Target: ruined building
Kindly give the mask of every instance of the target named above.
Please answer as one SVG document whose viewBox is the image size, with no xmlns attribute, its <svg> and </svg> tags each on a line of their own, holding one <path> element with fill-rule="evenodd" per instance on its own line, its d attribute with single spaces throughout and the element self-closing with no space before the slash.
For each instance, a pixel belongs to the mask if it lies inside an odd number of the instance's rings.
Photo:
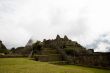
<svg viewBox="0 0 110 73">
<path fill-rule="evenodd" d="M 63 37 L 65 38 L 61 38 L 58 34 L 56 38 L 57 39 L 46 40 L 45 38 L 43 42 L 37 42 L 33 45 L 34 55 L 33 53 L 35 60 L 39 61 L 54 62 L 59 61 L 59 62 L 63 61 L 64 63 L 64 61 L 69 64 L 83 65 L 87 66 L 100 67 L 110 67 L 110 53 L 101 53 L 100 52 L 98 53 L 93 51 L 95 50 L 91 49 L 87 49 L 79 44 L 75 41 L 73 41 L 67 38 L 69 37 L 65 36 Z"/>
</svg>

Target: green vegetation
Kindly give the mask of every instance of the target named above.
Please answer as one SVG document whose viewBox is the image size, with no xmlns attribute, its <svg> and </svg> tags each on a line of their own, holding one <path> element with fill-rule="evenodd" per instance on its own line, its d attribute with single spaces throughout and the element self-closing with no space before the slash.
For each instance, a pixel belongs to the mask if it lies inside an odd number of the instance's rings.
<svg viewBox="0 0 110 73">
<path fill-rule="evenodd" d="M 110 73 L 110 70 L 99 69 L 93 68 L 83 67 L 79 66 L 67 65 L 56 65 L 50 64 L 47 62 L 40 62 L 31 60 L 27 58 L 0 58 L 0 73 Z"/>
</svg>

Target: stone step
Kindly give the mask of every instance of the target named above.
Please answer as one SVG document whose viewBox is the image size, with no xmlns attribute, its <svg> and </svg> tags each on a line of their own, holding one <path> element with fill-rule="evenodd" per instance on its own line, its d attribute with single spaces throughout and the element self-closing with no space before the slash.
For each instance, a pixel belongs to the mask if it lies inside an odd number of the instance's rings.
<svg viewBox="0 0 110 73">
<path fill-rule="evenodd" d="M 48 55 L 37 55 L 35 56 L 36 60 L 45 62 L 50 61 L 61 61 L 62 60 L 62 56 L 59 54 L 52 54 Z"/>
<path fill-rule="evenodd" d="M 43 50 L 55 50 L 57 49 L 49 48 L 43 48 Z"/>
<path fill-rule="evenodd" d="M 63 65 L 67 65 L 68 63 L 68 61 L 53 61 L 48 63 L 52 64 Z"/>
<path fill-rule="evenodd" d="M 58 54 L 58 51 L 56 50 L 42 50 L 41 54 L 44 55 L 54 54 Z"/>
</svg>

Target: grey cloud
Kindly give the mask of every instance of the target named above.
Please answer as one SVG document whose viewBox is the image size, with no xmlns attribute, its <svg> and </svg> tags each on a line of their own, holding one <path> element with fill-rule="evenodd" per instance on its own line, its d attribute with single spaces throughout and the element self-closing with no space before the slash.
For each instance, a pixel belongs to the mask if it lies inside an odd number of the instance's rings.
<svg viewBox="0 0 110 73">
<path fill-rule="evenodd" d="M 85 33 L 86 33 L 87 29 L 86 24 L 85 25 L 86 21 L 82 19 L 78 19 L 76 23 L 75 24 L 74 22 L 72 27 L 71 25 L 71 27 L 67 33 L 72 35 L 73 36 L 79 36 Z M 74 24 L 78 25 L 76 26 L 74 26 Z"/>
<path fill-rule="evenodd" d="M 64 9 L 60 9 L 58 8 L 54 9 L 56 8 L 52 9 L 52 10 L 50 14 L 51 14 L 50 17 L 51 15 L 50 20 L 51 24 L 50 28 L 55 27 L 53 28 L 57 27 L 56 28 L 61 30 L 59 31 L 63 30 L 65 31 L 61 33 L 71 36 L 78 37 L 81 35 L 85 34 L 87 31 L 87 27 L 88 15 L 86 14 L 87 12 L 87 8 L 85 7 L 81 8 L 83 9 L 79 9 L 79 14 L 78 14 L 76 19 L 75 20 L 71 18 L 72 19 L 69 19 L 72 15 L 69 17 L 70 16 L 66 17 L 65 18 L 66 14 L 67 12 L 68 14 L 68 10 Z M 65 29 L 62 29 L 63 28 Z"/>
<path fill-rule="evenodd" d="M 0 15 L 2 18 L 0 22 L 0 26 L 4 26 L 1 30 L 6 32 L 9 36 L 8 38 L 10 39 L 5 39 L 2 37 L 0 38 L 1 40 L 5 40 L 5 42 L 8 47 L 12 45 L 15 46 L 21 45 L 21 43 L 19 43 L 19 40 L 22 40 L 23 44 L 26 43 L 26 42 L 30 37 L 31 34 L 33 38 L 37 40 L 42 40 L 44 38 L 50 38 L 57 34 L 61 34 L 65 35 L 66 34 L 72 36 L 78 36 L 82 34 L 86 31 L 86 27 L 85 22 L 87 21 L 83 18 L 86 18 L 81 16 L 83 15 L 82 10 L 81 12 L 79 8 L 79 13 L 80 13 L 77 20 L 73 21 L 75 20 L 71 18 L 71 15 L 66 15 L 69 14 L 65 9 L 53 7 L 48 7 L 48 6 L 43 10 L 42 8 L 37 10 L 35 6 L 34 5 L 30 7 L 28 6 L 27 5 L 27 4 L 22 7 L 21 11 L 19 11 L 19 8 L 16 8 L 22 4 L 19 4 L 17 5 L 17 1 L 12 0 L 10 1 L 7 0 L 5 1 L 2 0 L 1 3 L 1 11 L 0 9 L 1 15 Z M 7 37 L 6 34 L 2 33 L 0 33 L 3 36 Z M 5 31 L 5 28 L 6 30 L 9 25 L 9 31 Z M 16 30 L 20 30 L 22 31 L 18 31 L 19 34 L 16 33 Z M 8 44 L 8 43 L 10 40 L 12 44 Z M 27 40 L 23 40 L 22 38 L 26 38 Z M 23 30 L 19 29 L 20 28 L 24 29 Z M 23 32 L 24 32 L 24 34 L 20 34 Z M 18 36 L 20 37 L 15 37 Z M 8 14 L 10 15 L 7 15 Z"/>
<path fill-rule="evenodd" d="M 110 51 L 110 47 L 106 47 L 106 48 L 108 51 L 109 53 Z"/>
<path fill-rule="evenodd" d="M 26 43 L 30 38 L 31 37 L 35 40 L 41 40 L 45 38 L 47 39 L 52 38 L 53 38 L 58 34 L 62 35 L 66 35 L 70 37 L 74 38 L 74 37 L 78 39 L 81 36 L 88 36 L 89 29 L 92 25 L 90 26 L 88 22 L 88 7 L 86 7 L 86 1 L 78 1 L 76 3 L 72 0 L 70 1 L 66 0 L 62 2 L 62 0 L 55 0 L 53 1 L 49 0 L 49 2 L 48 2 L 44 0 L 0 0 L 0 40 L 4 40 L 3 41 L 6 45 L 6 46 L 10 48 L 14 46 L 16 47 L 25 45 Z M 95 41 L 92 45 L 88 45 L 94 48 L 99 44 L 98 42 L 110 43 L 110 41 L 106 39 L 102 40 L 102 38 L 105 38 L 109 35 L 104 34 L 100 39 L 95 40 Z M 87 38 L 83 38 L 79 40 L 81 41 Z M 84 43 L 87 44 L 87 43 L 88 42 Z M 78 4 L 80 4 L 81 2 L 81 5 Z M 95 29 L 94 31 L 96 31 Z M 84 5 L 83 3 L 84 2 Z M 94 28 L 94 25 L 93 26 Z"/>
<path fill-rule="evenodd" d="M 12 0 L 0 0 L 0 12 L 3 16 L 3 13 L 5 15 L 9 14 L 7 15 L 11 14 L 14 14 L 16 10 L 17 5 L 16 7 L 16 1 Z"/>
<path fill-rule="evenodd" d="M 86 12 L 87 14 L 87 9 L 85 7 L 83 8 L 79 11 L 79 15 L 78 19 L 74 22 L 70 22 L 71 25 L 72 23 L 72 25 L 68 32 L 67 32 L 69 36 L 71 33 L 71 36 L 75 36 L 79 37 L 79 36 L 84 34 L 87 33 L 88 28 L 87 27 L 88 22 L 87 24 L 88 19 L 87 15 Z M 86 14 L 86 15 L 85 16 L 85 14 Z M 75 25 L 76 25 L 76 26 L 75 27 Z"/>
<path fill-rule="evenodd" d="M 60 9 L 58 8 L 54 8 L 50 10 L 50 20 L 51 24 L 50 22 L 51 26 L 53 25 L 53 26 L 61 24 L 61 17 L 62 13 Z"/>
<path fill-rule="evenodd" d="M 100 44 L 100 43 L 104 43 L 110 45 L 110 40 L 107 38 L 105 37 L 110 37 L 109 33 L 105 33 L 101 35 L 95 40 L 94 41 L 94 42 L 86 46 L 88 48 L 97 49 Z M 106 50 L 110 52 L 110 47 L 105 46 L 107 47 L 103 49 L 108 49 Z"/>
</svg>

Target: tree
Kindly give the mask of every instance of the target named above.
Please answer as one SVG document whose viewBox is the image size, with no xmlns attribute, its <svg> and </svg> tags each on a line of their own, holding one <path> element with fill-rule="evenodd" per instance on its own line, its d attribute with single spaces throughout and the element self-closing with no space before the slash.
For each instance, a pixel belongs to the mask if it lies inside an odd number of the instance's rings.
<svg viewBox="0 0 110 73">
<path fill-rule="evenodd" d="M 13 53 L 15 53 L 15 48 L 13 47 L 10 51 Z"/>
<path fill-rule="evenodd" d="M 38 41 L 32 45 L 33 47 L 33 53 L 40 53 L 42 47 L 42 43 L 39 41 Z"/>
</svg>

